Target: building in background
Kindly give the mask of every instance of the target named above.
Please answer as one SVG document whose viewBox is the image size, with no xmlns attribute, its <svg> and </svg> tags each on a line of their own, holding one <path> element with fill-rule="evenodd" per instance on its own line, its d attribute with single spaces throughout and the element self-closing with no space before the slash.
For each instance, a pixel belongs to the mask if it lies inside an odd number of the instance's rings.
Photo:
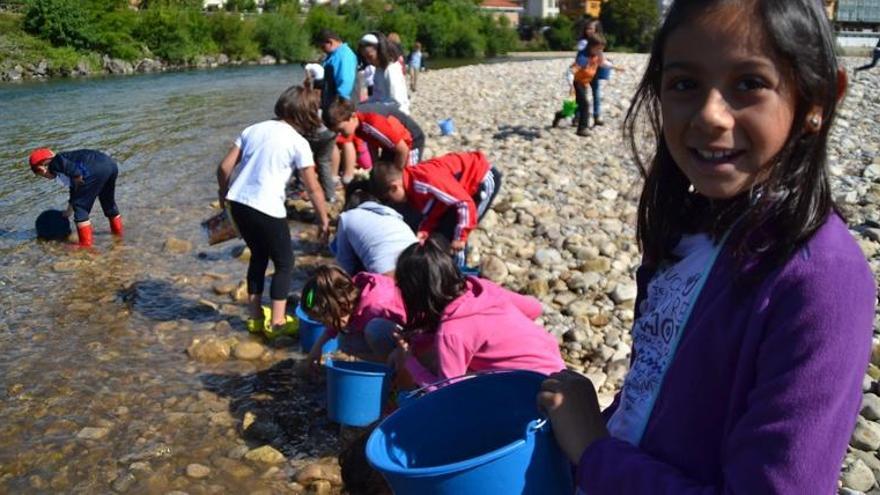
<svg viewBox="0 0 880 495">
<path fill-rule="evenodd" d="M 560 0 L 559 6 L 561 13 L 573 19 L 578 19 L 585 15 L 595 19 L 600 17 L 602 5 L 606 0 Z"/>
<path fill-rule="evenodd" d="M 510 0 L 483 0 L 480 5 L 480 10 L 489 13 L 493 18 L 497 19 L 501 17 L 507 17 L 513 27 L 519 26 L 520 17 L 524 9 L 520 4 Z"/>
<path fill-rule="evenodd" d="M 524 14 L 533 17 L 541 19 L 545 18 L 558 16 L 560 12 L 558 0 L 525 0 L 524 10 Z"/>
</svg>

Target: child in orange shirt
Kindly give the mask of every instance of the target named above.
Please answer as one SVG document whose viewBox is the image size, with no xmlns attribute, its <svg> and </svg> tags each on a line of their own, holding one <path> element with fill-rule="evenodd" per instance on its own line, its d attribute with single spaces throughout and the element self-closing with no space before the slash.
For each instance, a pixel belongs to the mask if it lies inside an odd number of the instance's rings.
<svg viewBox="0 0 880 495">
<path fill-rule="evenodd" d="M 599 32 L 586 37 L 587 47 L 577 53 L 575 63 L 570 67 L 573 75 L 573 84 L 578 110 L 578 123 L 577 136 L 588 136 L 589 108 L 589 103 L 587 99 L 587 90 L 591 82 L 596 75 L 603 58 L 602 52 L 606 44 L 604 37 Z M 560 110 L 554 115 L 553 127 L 557 126 L 559 121 L 566 115 Z"/>
</svg>

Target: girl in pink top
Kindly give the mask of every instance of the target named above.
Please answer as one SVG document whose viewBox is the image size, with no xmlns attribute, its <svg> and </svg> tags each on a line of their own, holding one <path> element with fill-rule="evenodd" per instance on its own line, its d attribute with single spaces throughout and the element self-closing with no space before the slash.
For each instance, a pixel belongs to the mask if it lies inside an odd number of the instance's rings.
<svg viewBox="0 0 880 495">
<path fill-rule="evenodd" d="M 398 260 L 395 276 L 406 310 L 406 330 L 398 341 L 398 347 L 391 356 L 397 370 L 407 370 L 417 384 L 422 385 L 476 371 L 506 369 L 526 369 L 549 374 L 565 368 L 556 339 L 533 321 L 543 310 L 536 299 L 509 291 L 485 279 L 463 276 L 455 264 L 448 245 L 440 236 L 431 236 L 422 243 L 415 243 L 402 252 Z M 423 339 L 429 341 L 433 352 L 420 353 L 418 358 L 412 355 L 409 345 Z M 436 363 L 428 363 L 435 358 L 425 359 L 423 354 L 436 355 Z"/>
<path fill-rule="evenodd" d="M 405 321 L 405 310 L 393 279 L 384 275 L 362 272 L 352 277 L 339 267 L 330 265 L 319 266 L 314 275 L 306 282 L 302 294 L 302 307 L 309 317 L 324 324 L 326 328 L 309 353 L 307 361 L 312 366 L 319 364 L 322 346 L 328 341 L 340 335 L 340 349 L 344 352 L 366 360 L 384 362 L 395 345 L 393 334 Z"/>
</svg>

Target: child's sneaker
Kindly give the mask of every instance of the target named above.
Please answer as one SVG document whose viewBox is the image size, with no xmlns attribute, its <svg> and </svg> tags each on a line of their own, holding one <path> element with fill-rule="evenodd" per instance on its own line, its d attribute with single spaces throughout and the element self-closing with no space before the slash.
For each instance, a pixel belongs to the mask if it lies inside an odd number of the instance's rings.
<svg viewBox="0 0 880 495">
<path fill-rule="evenodd" d="M 595 117 L 594 120 L 594 126 L 602 126 L 604 125 L 604 121 L 599 117 Z"/>
<path fill-rule="evenodd" d="M 583 137 L 588 137 L 590 134 L 588 129 L 586 128 L 580 128 L 582 129 L 578 129 L 576 132 L 577 135 Z"/>
<path fill-rule="evenodd" d="M 271 321 L 271 309 L 267 306 L 262 306 L 262 311 L 263 313 L 262 318 L 257 319 L 251 318 L 246 321 L 246 327 L 249 333 L 253 333 L 256 334 L 265 332 L 266 321 Z"/>
<path fill-rule="evenodd" d="M 286 315 L 286 322 L 282 325 L 269 325 L 264 328 L 263 333 L 268 339 L 273 339 L 283 335 L 292 336 L 296 336 L 299 328 L 299 321 L 290 315 Z"/>
</svg>

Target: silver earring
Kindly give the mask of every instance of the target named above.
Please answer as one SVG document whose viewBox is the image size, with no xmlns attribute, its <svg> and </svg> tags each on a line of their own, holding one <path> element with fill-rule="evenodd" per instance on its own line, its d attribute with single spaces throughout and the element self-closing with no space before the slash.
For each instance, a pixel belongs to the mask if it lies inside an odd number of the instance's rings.
<svg viewBox="0 0 880 495">
<path fill-rule="evenodd" d="M 817 115 L 813 115 L 810 119 L 810 123 L 814 128 L 818 128 L 819 127 L 821 122 L 819 117 Z"/>
</svg>

